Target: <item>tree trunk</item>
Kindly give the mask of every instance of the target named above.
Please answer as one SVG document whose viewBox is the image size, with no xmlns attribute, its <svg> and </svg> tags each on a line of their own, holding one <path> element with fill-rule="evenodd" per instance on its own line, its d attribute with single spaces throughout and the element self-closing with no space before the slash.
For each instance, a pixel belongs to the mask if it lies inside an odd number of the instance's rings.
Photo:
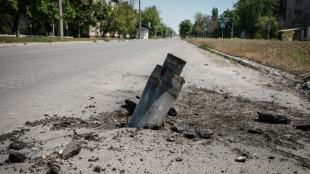
<svg viewBox="0 0 310 174">
<path fill-rule="evenodd" d="M 13 23 L 9 23 L 11 22 L 6 18 L 4 18 L 4 19 L 7 23 L 11 29 L 13 33 L 15 33 L 14 28 L 15 27 L 11 24 Z"/>
<path fill-rule="evenodd" d="M 80 38 L 80 24 L 78 22 L 78 38 Z"/>
<path fill-rule="evenodd" d="M 19 18 L 20 18 L 19 14 L 15 16 L 13 26 L 14 26 L 14 30 L 16 37 L 19 37 Z"/>
</svg>

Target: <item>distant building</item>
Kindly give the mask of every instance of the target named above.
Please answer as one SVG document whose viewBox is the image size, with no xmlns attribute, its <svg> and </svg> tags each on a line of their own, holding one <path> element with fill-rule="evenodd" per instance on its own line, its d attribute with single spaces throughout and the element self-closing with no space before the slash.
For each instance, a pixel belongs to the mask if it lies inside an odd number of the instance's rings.
<svg viewBox="0 0 310 174">
<path fill-rule="evenodd" d="M 281 0 L 280 11 L 280 13 L 278 17 L 279 25 L 282 33 L 287 31 L 292 32 L 293 30 L 294 34 L 293 40 L 310 40 L 310 0 Z"/>
<path fill-rule="evenodd" d="M 100 30 L 98 26 L 100 26 L 100 23 L 97 23 L 97 26 L 90 26 L 89 31 L 89 37 L 91 38 L 102 37 L 103 33 Z M 115 6 L 115 5 L 119 3 L 119 0 L 95 0 L 93 1 L 97 2 L 101 1 L 111 5 L 113 9 Z M 106 33 L 104 37 L 111 37 L 111 34 L 110 33 Z M 118 34 L 113 35 L 116 37 L 118 37 Z"/>
<path fill-rule="evenodd" d="M 149 39 L 150 37 L 150 31 L 151 27 L 147 25 L 142 25 L 141 28 L 141 39 Z M 136 26 L 136 38 L 139 38 L 139 26 Z"/>
</svg>

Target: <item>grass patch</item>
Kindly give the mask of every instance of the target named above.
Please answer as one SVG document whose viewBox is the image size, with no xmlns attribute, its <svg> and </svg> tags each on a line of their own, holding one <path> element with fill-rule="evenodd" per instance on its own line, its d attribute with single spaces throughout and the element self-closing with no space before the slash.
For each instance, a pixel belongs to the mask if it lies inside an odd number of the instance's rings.
<svg viewBox="0 0 310 174">
<path fill-rule="evenodd" d="M 214 49 L 229 55 L 245 58 L 259 63 L 298 75 L 310 72 L 310 42 L 305 42 L 297 41 L 291 42 L 259 40 L 232 39 L 201 39 L 192 38 L 188 39 L 184 39 L 188 42 L 198 46 L 203 49 L 210 51 L 210 53 L 215 52 L 207 48 Z"/>
<path fill-rule="evenodd" d="M 114 40 L 116 39 L 100 38 L 68 38 L 60 39 L 60 37 L 39 37 L 31 38 L 27 37 L 25 38 L 7 37 L 0 37 L 0 43 L 19 43 L 36 42 L 60 42 L 77 41 L 95 41 L 93 42 L 101 41 L 105 41 Z"/>
</svg>

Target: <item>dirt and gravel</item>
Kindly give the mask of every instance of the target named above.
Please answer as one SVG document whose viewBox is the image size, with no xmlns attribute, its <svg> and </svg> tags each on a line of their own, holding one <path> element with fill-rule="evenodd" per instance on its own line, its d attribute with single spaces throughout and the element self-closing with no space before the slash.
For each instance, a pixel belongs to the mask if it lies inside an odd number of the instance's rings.
<svg viewBox="0 0 310 174">
<path fill-rule="evenodd" d="M 161 127 L 148 126 L 134 129 L 126 127 L 136 103 L 139 99 L 138 94 L 134 95 L 129 99 L 125 100 L 119 109 L 109 113 L 99 113 L 87 119 L 54 115 L 49 115 L 44 119 L 31 122 L 26 122 L 24 126 L 12 132 L 0 136 L 1 146 L 0 160 L 1 162 L 0 173 L 211 173 L 308 173 L 310 169 L 310 129 L 300 129 L 300 126 L 310 125 L 310 115 L 269 102 L 254 101 L 221 93 L 192 85 L 183 89 L 175 105 L 174 114 L 168 115 Z M 289 121 L 276 122 L 260 119 L 262 113 L 272 115 Z M 95 103 L 85 107 L 84 112 L 96 109 Z"/>
<path fill-rule="evenodd" d="M 114 50 L 113 44 L 140 50 L 143 44 L 159 54 L 149 54 L 150 60 L 128 51 L 126 58 L 114 59 L 91 57 L 92 62 L 82 63 L 72 57 L 65 59 L 66 63 L 59 72 L 49 73 L 49 66 L 53 67 L 53 61 L 58 65 L 59 59 L 53 59 L 46 53 L 48 65 L 43 65 L 42 70 L 34 70 L 46 72 L 49 76 L 36 77 L 33 84 L 26 82 L 20 83 L 20 76 L 16 75 L 17 81 L 5 75 L 5 64 L 11 62 L 10 66 L 14 67 L 19 61 L 10 60 L 14 54 L 24 53 L 22 49 L 14 48 L 15 52 L 7 52 L 2 63 L 3 69 L 0 92 L 5 97 L 0 100 L 2 106 L 1 110 L 0 161 L 0 173 L 258 173 L 310 173 L 310 105 L 307 96 L 301 94 L 310 92 L 306 86 L 309 80 L 305 77 L 296 83 L 284 77 L 282 72 L 273 69 L 269 72 L 253 70 L 204 51 L 179 40 L 168 40 L 131 43 L 110 43 L 113 45 L 91 45 L 96 49 L 107 46 L 116 54 L 119 50 Z M 166 117 L 164 123 L 160 128 L 149 124 L 143 128 L 128 128 L 127 124 L 139 99 L 148 76 L 156 64 L 161 64 L 169 50 L 183 55 L 188 63 L 184 70 L 185 84 L 177 101 Z M 71 64 L 69 58 L 80 63 L 71 69 L 64 66 Z M 71 51 L 84 50 L 84 45 L 73 46 Z M 41 47 L 49 51 L 63 50 L 59 47 Z M 23 70 L 34 71 L 20 65 L 13 74 Z M 26 84 L 27 89 L 21 88 L 22 84 Z M 27 52 L 32 52 L 24 47 Z M 134 66 L 128 66 L 132 62 Z M 10 82 L 11 86 L 6 86 Z"/>
</svg>

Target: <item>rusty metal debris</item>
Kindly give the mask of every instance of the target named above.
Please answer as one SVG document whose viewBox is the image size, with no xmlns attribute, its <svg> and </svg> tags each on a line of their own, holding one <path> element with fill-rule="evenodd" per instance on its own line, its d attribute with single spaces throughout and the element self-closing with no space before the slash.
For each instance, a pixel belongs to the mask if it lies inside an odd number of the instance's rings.
<svg viewBox="0 0 310 174">
<path fill-rule="evenodd" d="M 171 54 L 168 54 L 163 66 L 157 65 L 151 74 L 145 87 L 140 100 L 134 112 L 131 120 L 128 127 L 142 127 L 148 123 L 153 125 L 160 126 L 165 117 L 177 98 L 185 81 L 180 75 L 186 63 L 185 61 Z"/>
</svg>

